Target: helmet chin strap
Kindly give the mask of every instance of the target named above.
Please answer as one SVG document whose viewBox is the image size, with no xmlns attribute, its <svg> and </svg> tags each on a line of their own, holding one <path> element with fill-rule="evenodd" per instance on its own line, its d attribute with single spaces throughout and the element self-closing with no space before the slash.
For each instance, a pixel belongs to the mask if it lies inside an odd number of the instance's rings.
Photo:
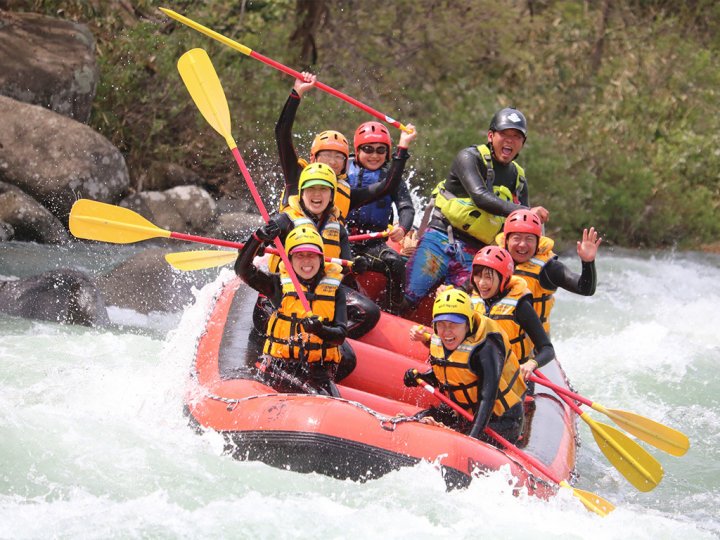
<svg viewBox="0 0 720 540">
<path fill-rule="evenodd" d="M 478 328 L 474 328 L 475 324 L 475 318 L 473 315 L 468 321 L 468 331 L 466 334 L 465 339 L 466 339 L 474 333 L 477 329 Z"/>
</svg>

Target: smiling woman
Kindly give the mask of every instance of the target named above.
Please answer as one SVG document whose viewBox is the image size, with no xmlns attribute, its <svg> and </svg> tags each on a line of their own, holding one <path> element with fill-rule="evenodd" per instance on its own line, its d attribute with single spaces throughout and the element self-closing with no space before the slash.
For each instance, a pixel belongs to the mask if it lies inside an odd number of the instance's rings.
<svg viewBox="0 0 720 540">
<path fill-rule="evenodd" d="M 320 216 L 328 207 L 333 195 L 333 190 L 331 186 L 326 183 L 322 183 L 317 180 L 315 184 L 311 183 L 306 184 L 305 188 L 301 192 L 302 201 L 306 209 L 316 216 Z"/>
<path fill-rule="evenodd" d="M 290 257 L 293 270 L 297 273 L 302 291 L 311 302 L 309 310 L 299 302 L 298 291 L 289 278 L 288 271 L 282 263 L 279 267 L 279 273 L 270 273 L 255 267 L 254 260 L 261 246 L 260 234 L 255 233 L 240 252 L 235 267 L 237 273 L 249 285 L 270 301 L 274 308 L 264 329 L 257 329 L 257 333 L 265 336 L 261 372 L 268 384 L 281 391 L 320 393 L 337 397 L 339 393 L 334 383 L 337 367 L 343 358 L 354 365 L 354 355 L 339 350 L 347 335 L 347 313 L 345 293 L 340 287 L 342 267 L 333 263 L 323 263 L 323 240 L 311 223 L 292 229 L 285 239 L 285 248 Z"/>
</svg>

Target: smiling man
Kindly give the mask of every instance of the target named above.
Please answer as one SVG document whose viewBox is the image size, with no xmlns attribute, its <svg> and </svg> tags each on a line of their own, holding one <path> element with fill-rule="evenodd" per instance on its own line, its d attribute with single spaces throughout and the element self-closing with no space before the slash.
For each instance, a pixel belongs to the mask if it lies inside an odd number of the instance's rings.
<svg viewBox="0 0 720 540">
<path fill-rule="evenodd" d="M 522 112 L 513 108 L 505 108 L 496 112 L 489 125 L 486 144 L 467 147 L 457 154 L 446 180 L 440 182 L 433 192 L 434 203 L 427 227 L 417 248 L 407 267 L 405 300 L 408 307 L 414 306 L 438 284 L 443 283 L 459 286 L 467 280 L 471 273 L 473 256 L 478 249 L 494 242 L 495 236 L 501 231 L 505 217 L 515 210 L 529 208 L 543 223 L 549 219 L 549 212 L 543 207 L 530 208 L 527 184 L 523 168 L 515 162 L 527 139 L 527 121 Z"/>
<path fill-rule="evenodd" d="M 519 373 L 520 368 L 507 337 L 497 323 L 473 309 L 471 298 L 464 290 L 450 288 L 444 291 L 436 298 L 433 308 L 433 335 L 430 340 L 429 347 L 431 369 L 423 374 L 414 369 L 409 369 L 404 375 L 405 386 L 418 386 L 418 378 L 438 388 L 455 403 L 474 415 L 474 421 L 470 423 L 460 418 L 444 404 L 428 409 L 424 414 L 472 437 L 480 438 L 488 425 L 514 444 L 521 434 L 524 416 L 523 401 L 526 391 L 526 385 Z"/>
</svg>

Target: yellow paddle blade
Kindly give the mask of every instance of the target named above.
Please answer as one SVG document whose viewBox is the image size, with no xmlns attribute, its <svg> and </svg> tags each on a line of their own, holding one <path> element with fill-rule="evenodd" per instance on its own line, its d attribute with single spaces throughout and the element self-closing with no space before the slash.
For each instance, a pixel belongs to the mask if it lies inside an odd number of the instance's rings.
<svg viewBox="0 0 720 540">
<path fill-rule="evenodd" d="M 643 441 L 674 456 L 682 456 L 688 451 L 690 444 L 688 437 L 683 433 L 660 423 L 631 412 L 613 409 L 607 409 L 597 403 L 593 403 L 592 408 L 608 416 L 621 428 Z"/>
<path fill-rule="evenodd" d="M 594 439 L 605 456 L 616 469 L 637 489 L 644 492 L 650 491 L 656 487 L 662 479 L 664 472 L 659 462 L 638 444 L 623 433 L 609 425 L 595 421 L 585 413 L 580 416 L 588 423 L 591 428 Z"/>
<path fill-rule="evenodd" d="M 228 145 L 232 150 L 236 145 L 231 134 L 231 123 L 228 105 L 221 83 L 206 51 L 196 47 L 182 55 L 178 62 L 178 67 L 181 77 L 197 107 L 205 119 L 215 131 L 224 137 Z"/>
<path fill-rule="evenodd" d="M 191 251 L 171 253 L 165 255 L 165 259 L 170 265 L 179 270 L 186 271 L 192 271 L 206 269 L 221 266 L 232 263 L 236 260 L 238 255 L 237 251 L 211 250 L 200 250 L 196 251 Z"/>
<path fill-rule="evenodd" d="M 113 243 L 126 244 L 159 237 L 169 238 L 172 232 L 158 227 L 135 212 L 126 208 L 86 199 L 80 199 L 74 203 L 70 213 L 69 222 L 69 228 L 71 233 L 78 238 L 94 240 Z"/>
<path fill-rule="evenodd" d="M 559 483 L 561 487 L 572 490 L 574 496 L 578 498 L 585 506 L 589 510 L 594 512 L 603 517 L 607 516 L 611 512 L 615 509 L 614 505 L 605 499 L 594 493 L 572 487 L 568 482 L 563 480 Z"/>
</svg>

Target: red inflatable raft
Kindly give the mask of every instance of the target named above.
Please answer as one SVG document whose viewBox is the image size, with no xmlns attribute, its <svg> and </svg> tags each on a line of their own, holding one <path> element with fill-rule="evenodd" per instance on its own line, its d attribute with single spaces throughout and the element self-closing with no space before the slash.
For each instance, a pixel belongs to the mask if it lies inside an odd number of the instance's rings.
<svg viewBox="0 0 720 540">
<path fill-rule="evenodd" d="M 407 418 L 433 403 L 435 398 L 418 388 L 404 388 L 402 374 L 410 367 L 427 368 L 420 362 L 428 352 L 407 339 L 409 325 L 416 324 L 385 313 L 376 328 L 360 341 L 351 341 L 358 360 L 356 369 L 338 387 L 343 398 L 301 394 L 280 394 L 256 379 L 257 345 L 250 336 L 252 325 L 252 308 L 257 294 L 238 279 L 232 279 L 219 292 L 198 345 L 185 407 L 192 424 L 201 430 L 210 429 L 222 434 L 226 441 L 226 451 L 237 459 L 258 460 L 273 466 L 300 472 L 317 472 L 341 479 L 366 480 L 379 477 L 402 466 L 410 466 L 422 460 L 438 463 L 449 486 L 466 486 L 474 474 L 506 465 L 517 480 L 517 487 L 525 486 L 529 492 L 545 498 L 555 492 L 556 486 L 536 470 L 530 471 L 510 455 L 493 446 L 443 427 L 428 425 Z M 557 478 L 568 479 L 574 466 L 576 445 L 574 416 L 552 392 L 538 389 L 533 405 L 528 408 L 521 449 L 543 463 Z M 559 364 L 549 364 L 542 371 L 557 384 L 567 386 Z"/>
</svg>

